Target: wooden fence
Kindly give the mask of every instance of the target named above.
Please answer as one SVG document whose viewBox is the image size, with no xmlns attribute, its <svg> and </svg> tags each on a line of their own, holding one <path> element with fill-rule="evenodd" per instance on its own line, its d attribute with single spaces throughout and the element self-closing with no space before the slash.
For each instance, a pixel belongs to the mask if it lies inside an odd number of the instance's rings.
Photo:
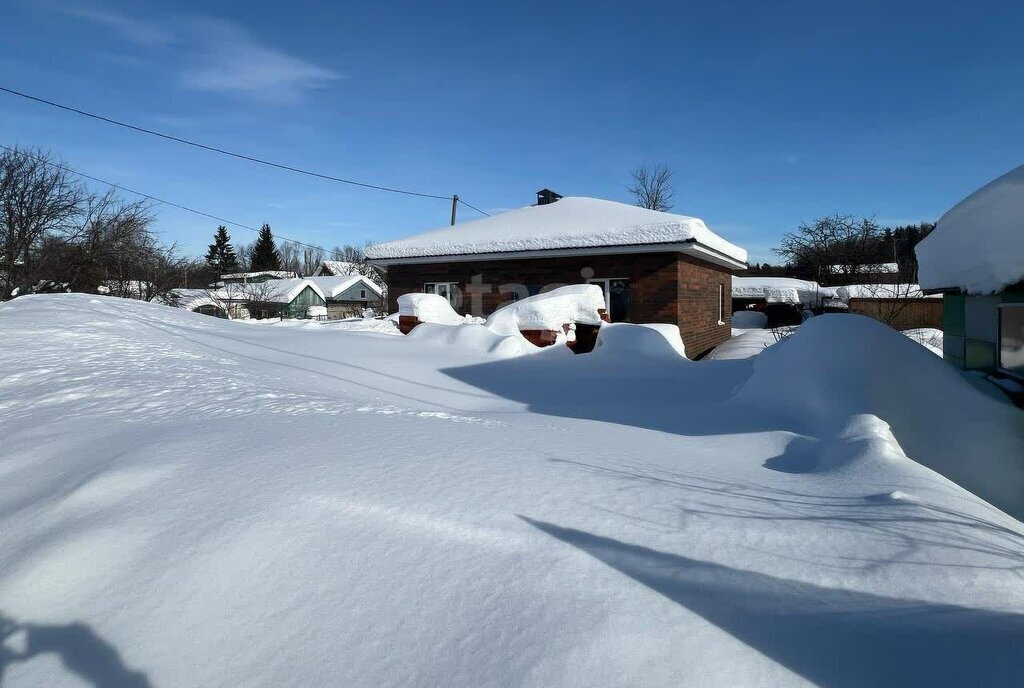
<svg viewBox="0 0 1024 688">
<path fill-rule="evenodd" d="M 865 315 L 889 324 L 896 329 L 901 330 L 916 328 L 942 328 L 943 300 L 938 298 L 850 298 L 849 303 L 849 312 Z"/>
</svg>

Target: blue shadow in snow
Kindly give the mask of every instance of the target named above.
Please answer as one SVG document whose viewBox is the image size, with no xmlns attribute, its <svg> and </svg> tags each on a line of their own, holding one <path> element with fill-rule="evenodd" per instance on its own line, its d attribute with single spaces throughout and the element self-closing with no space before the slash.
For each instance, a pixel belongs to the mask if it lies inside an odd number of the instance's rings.
<svg viewBox="0 0 1024 688">
<path fill-rule="evenodd" d="M 920 601 L 889 598 L 864 593 L 828 588 L 687 558 L 519 516 L 523 520 L 546 533 L 581 550 L 702 617 L 754 649 L 818 685 L 839 688 L 922 685 L 933 686 L 1021 686 L 1024 651 L 1024 616 Z"/>
</svg>

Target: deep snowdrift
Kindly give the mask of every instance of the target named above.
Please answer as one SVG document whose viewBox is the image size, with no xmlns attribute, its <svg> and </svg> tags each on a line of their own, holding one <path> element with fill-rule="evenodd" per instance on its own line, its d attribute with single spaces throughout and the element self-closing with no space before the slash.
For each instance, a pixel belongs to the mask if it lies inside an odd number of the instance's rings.
<svg viewBox="0 0 1024 688">
<path fill-rule="evenodd" d="M 983 396 L 916 343 L 873 323 L 848 325 L 817 317 L 752 361 L 689 361 L 674 353 L 665 332 L 611 327 L 597 353 L 575 357 L 561 346 L 506 358 L 468 335 L 466 345 L 315 327 L 256 327 L 121 299 L 65 295 L 22 298 L 0 306 L 0 664 L 5 686 L 305 686 L 1012 685 L 1019 677 L 1019 641 L 1024 633 L 1024 526 L 906 455 L 940 465 L 958 448 L 962 465 L 992 466 L 1021 439 L 1020 413 Z M 943 407 L 961 414 L 951 425 Z"/>
</svg>

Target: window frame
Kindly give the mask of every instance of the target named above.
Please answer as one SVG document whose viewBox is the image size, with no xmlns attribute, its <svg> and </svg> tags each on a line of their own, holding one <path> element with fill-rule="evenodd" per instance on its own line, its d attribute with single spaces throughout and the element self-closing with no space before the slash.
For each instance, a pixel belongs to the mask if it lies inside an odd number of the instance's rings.
<svg viewBox="0 0 1024 688">
<path fill-rule="evenodd" d="M 455 305 L 455 296 L 457 289 L 457 283 L 453 282 L 423 282 L 423 293 L 427 293 L 439 295 L 436 290 L 439 285 L 443 285 L 447 287 L 447 296 L 445 297 L 449 303 L 454 309 Z"/>
<path fill-rule="evenodd" d="M 725 293 L 724 282 L 719 282 L 718 285 L 719 289 L 718 308 L 718 325 L 725 325 L 724 317 L 725 311 Z"/>
</svg>

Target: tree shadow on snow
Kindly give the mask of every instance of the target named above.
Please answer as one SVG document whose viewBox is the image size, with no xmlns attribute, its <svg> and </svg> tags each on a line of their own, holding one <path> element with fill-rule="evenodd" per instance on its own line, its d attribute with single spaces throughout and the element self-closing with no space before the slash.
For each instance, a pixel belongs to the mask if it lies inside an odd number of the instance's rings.
<svg viewBox="0 0 1024 688">
<path fill-rule="evenodd" d="M 67 670 L 96 688 L 149 688 L 151 684 L 145 674 L 126 667 L 118 651 L 87 625 L 79 622 L 62 625 L 37 624 L 16 622 L 0 613 L 0 686 L 2 686 L 7 667 L 16 663 L 28 661 L 40 655 L 51 654 L 56 655 Z"/>
<path fill-rule="evenodd" d="M 867 686 L 945 685 L 1018 686 L 1024 646 L 1024 616 L 922 601 L 896 599 L 793 581 L 662 552 L 520 516 L 525 522 L 575 547 L 709 621 L 747 645 L 818 685 L 840 688 Z"/>
<path fill-rule="evenodd" d="M 847 495 L 789 488 L 700 475 L 634 463 L 591 463 L 567 458 L 549 457 L 549 461 L 574 466 L 585 472 L 617 480 L 642 483 L 679 492 L 680 499 L 674 501 L 674 508 L 682 518 L 701 518 L 730 521 L 765 521 L 784 527 L 794 523 L 817 523 L 836 530 L 858 531 L 871 537 L 874 542 L 891 545 L 892 553 L 884 558 L 862 556 L 852 552 L 834 558 L 834 568 L 871 570 L 889 564 L 919 565 L 1006 570 L 1024 579 L 1024 529 L 994 510 L 991 518 L 947 505 L 896 497 L 891 492 L 866 495 Z M 648 523 L 669 532 L 679 529 L 678 523 Z M 826 556 L 807 563 L 816 567 L 829 566 Z M 776 556 L 793 559 L 792 553 L 773 551 Z M 977 556 L 966 561 L 961 555 L 964 551 Z M 612 512 L 621 517 L 635 518 L 628 513 Z M 590 507 L 607 511 L 601 504 Z"/>
</svg>

